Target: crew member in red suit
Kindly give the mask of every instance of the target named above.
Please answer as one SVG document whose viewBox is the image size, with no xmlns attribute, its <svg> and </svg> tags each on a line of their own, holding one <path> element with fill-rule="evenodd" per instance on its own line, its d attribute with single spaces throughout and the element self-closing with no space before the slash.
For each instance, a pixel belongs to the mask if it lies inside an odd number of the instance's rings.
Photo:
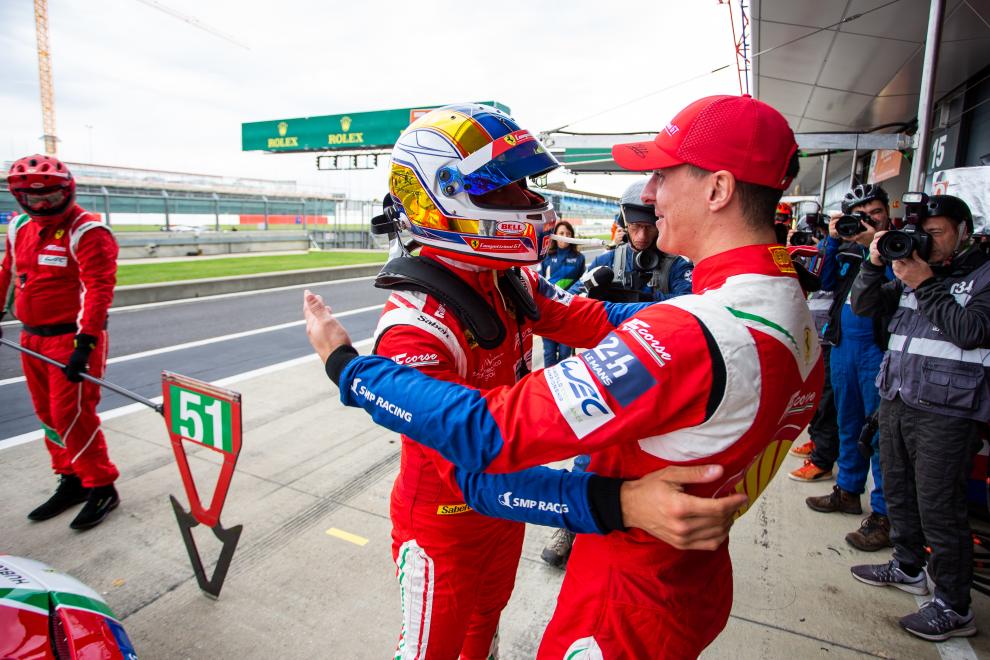
<svg viewBox="0 0 990 660">
<path fill-rule="evenodd" d="M 96 407 L 100 398 L 100 387 L 81 378 L 86 372 L 98 377 L 104 374 L 108 348 L 107 317 L 115 283 L 118 246 L 109 228 L 100 218 L 75 204 L 76 182 L 65 164 L 51 156 L 33 155 L 15 161 L 8 174 L 8 188 L 25 213 L 12 218 L 6 237 L 6 249 L 0 271 L 0 299 L 6 312 L 12 300 L 17 319 L 22 323 L 21 345 L 66 365 L 63 370 L 24 354 L 22 360 L 23 370 L 37 416 L 45 429 L 45 442 L 59 483 L 53 495 L 27 515 L 33 521 L 47 520 L 80 503 L 86 502 L 69 526 L 80 531 L 98 525 L 120 502 L 114 483 L 120 473 L 109 458 Z"/>
</svg>

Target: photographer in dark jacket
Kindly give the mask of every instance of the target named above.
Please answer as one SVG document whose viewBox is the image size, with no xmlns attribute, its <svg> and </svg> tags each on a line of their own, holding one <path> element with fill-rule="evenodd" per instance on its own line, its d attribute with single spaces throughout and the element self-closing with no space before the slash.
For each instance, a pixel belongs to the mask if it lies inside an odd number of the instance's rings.
<svg viewBox="0 0 990 660">
<path fill-rule="evenodd" d="M 987 380 L 990 350 L 990 258 L 969 242 L 974 225 L 969 208 L 961 199 L 950 196 L 925 197 L 916 193 L 905 197 L 908 232 L 878 232 L 852 290 L 852 306 L 857 313 L 881 316 L 892 313 L 889 348 L 876 381 L 880 391 L 880 456 L 892 530 L 895 558 L 887 564 L 852 567 L 854 578 L 871 585 L 895 587 L 920 596 L 928 592 L 924 569 L 926 543 L 932 550 L 928 571 L 935 586 L 934 597 L 916 613 L 900 618 L 900 625 L 910 633 L 934 641 L 977 633 L 969 601 L 973 566 L 973 544 L 967 515 L 966 484 L 972 458 L 979 447 L 978 424 L 990 420 L 990 391 Z M 884 261 L 891 262 L 896 280 L 884 283 Z M 890 248 L 900 242 L 907 258 L 897 258 Z"/>
<path fill-rule="evenodd" d="M 846 535 L 846 541 L 861 551 L 876 551 L 888 547 L 890 526 L 887 516 L 879 458 L 875 455 L 870 461 L 859 451 L 859 437 L 863 426 L 879 405 L 879 397 L 875 383 L 886 345 L 883 324 L 869 317 L 856 314 L 849 304 L 849 292 L 876 233 L 887 228 L 889 221 L 888 195 L 879 185 L 863 184 L 852 188 L 842 199 L 842 214 L 833 217 L 829 225 L 829 236 L 824 242 L 824 254 L 821 273 L 821 290 L 832 294 L 832 300 L 822 335 L 822 342 L 831 346 L 829 365 L 830 378 L 835 400 L 839 430 L 836 485 L 829 494 L 805 499 L 808 507 L 818 512 L 862 514 L 860 495 L 864 492 L 868 473 L 872 471 L 875 486 L 870 497 L 871 512 L 858 529 Z M 824 471 L 830 468 L 835 452 L 826 457 L 824 445 L 811 455 L 812 464 Z"/>
</svg>

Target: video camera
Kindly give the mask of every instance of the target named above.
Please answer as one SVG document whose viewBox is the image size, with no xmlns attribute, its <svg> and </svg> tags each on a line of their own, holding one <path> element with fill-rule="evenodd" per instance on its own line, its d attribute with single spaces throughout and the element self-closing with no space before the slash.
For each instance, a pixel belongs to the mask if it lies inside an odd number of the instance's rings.
<svg viewBox="0 0 990 660">
<path fill-rule="evenodd" d="M 877 245 L 877 249 L 881 257 L 888 262 L 909 257 L 915 251 L 921 259 L 927 261 L 931 254 L 932 248 L 932 236 L 922 229 L 922 224 L 928 216 L 928 207 L 929 197 L 924 192 L 906 193 L 902 196 L 905 212 L 903 229 L 889 231 L 880 238 Z"/>
</svg>

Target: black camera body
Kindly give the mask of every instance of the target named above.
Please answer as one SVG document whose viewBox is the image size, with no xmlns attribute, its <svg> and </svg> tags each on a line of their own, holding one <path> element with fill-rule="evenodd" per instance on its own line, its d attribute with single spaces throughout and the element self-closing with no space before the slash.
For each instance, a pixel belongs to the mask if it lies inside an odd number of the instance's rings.
<svg viewBox="0 0 990 660">
<path fill-rule="evenodd" d="M 813 232 L 809 231 L 804 231 L 798 230 L 792 234 L 789 241 L 789 245 L 794 246 L 810 246 L 815 245 Z"/>
<path fill-rule="evenodd" d="M 889 231 L 880 238 L 877 245 L 877 249 L 881 257 L 887 262 L 910 257 L 915 251 L 922 260 L 927 261 L 930 257 L 933 245 L 931 235 L 922 229 L 922 224 L 928 216 L 928 196 L 924 193 L 906 193 L 902 196 L 905 212 L 904 225 L 903 229 Z"/>
<path fill-rule="evenodd" d="M 651 246 L 646 249 L 639 252 L 635 253 L 633 258 L 634 268 L 641 273 L 650 273 L 658 269 L 660 265 L 662 257 L 660 251 L 656 248 Z"/>
<path fill-rule="evenodd" d="M 842 215 L 836 222 L 835 227 L 837 233 L 842 237 L 846 239 L 851 239 L 866 230 L 862 225 L 864 223 L 872 224 L 870 217 L 866 213 L 860 212 Z"/>
</svg>

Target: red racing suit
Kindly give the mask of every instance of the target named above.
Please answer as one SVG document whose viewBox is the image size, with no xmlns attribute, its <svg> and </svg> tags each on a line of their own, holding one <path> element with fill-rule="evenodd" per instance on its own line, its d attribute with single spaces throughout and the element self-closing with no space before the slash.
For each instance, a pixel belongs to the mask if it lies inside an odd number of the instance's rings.
<svg viewBox="0 0 990 660">
<path fill-rule="evenodd" d="M 6 237 L 6 249 L 0 272 L 0 300 L 6 302 L 12 282 L 17 319 L 22 323 L 21 345 L 65 364 L 73 353 L 75 334 L 86 334 L 97 338 L 97 344 L 90 357 L 89 374 L 99 377 L 104 373 L 108 347 L 106 327 L 115 281 L 118 246 L 109 228 L 98 218 L 77 205 L 65 214 L 65 219 L 54 224 L 42 224 L 25 215 L 14 217 Z M 53 470 L 58 474 L 76 474 L 86 488 L 112 484 L 120 473 L 109 459 L 96 408 L 100 398 L 100 387 L 89 382 L 73 383 L 57 368 L 23 354 L 22 363 L 26 381 L 36 413 L 44 428 Z"/>
<path fill-rule="evenodd" d="M 373 356 L 342 356 L 343 367 L 328 360 L 328 374 L 337 373 L 343 403 L 364 407 L 379 424 L 409 435 L 469 472 L 505 473 L 589 452 L 591 471 L 629 480 L 671 465 L 719 463 L 727 476 L 719 483 L 690 486 L 689 492 L 702 497 L 744 491 L 752 504 L 781 464 L 790 445 L 811 420 L 823 385 L 823 367 L 814 324 L 788 254 L 781 246 L 752 245 L 709 257 L 695 265 L 692 294 L 649 306 L 622 323 L 594 348 L 510 385 L 482 392 L 424 378 L 423 374 Z M 575 543 L 555 612 L 540 647 L 539 658 L 696 658 L 724 627 L 732 604 L 732 572 L 727 542 L 714 552 L 680 551 L 636 529 L 600 535 L 582 534 Z M 498 498 L 506 517 L 513 517 L 526 502 L 508 491 Z M 354 384 L 403 411 L 402 417 L 355 393 Z"/>
<path fill-rule="evenodd" d="M 511 594 L 524 536 L 524 524 L 481 515 L 466 504 L 452 465 L 434 451 L 402 436 L 400 472 L 394 484 L 391 499 L 393 550 L 402 597 L 403 623 L 396 658 L 484 659 L 496 652 L 498 620 Z M 570 345 L 593 346 L 612 328 L 603 303 L 566 294 L 527 269 L 522 270 L 540 314 L 540 321 L 519 323 L 508 311 L 493 270 L 474 271 L 454 267 L 449 260 L 436 260 L 482 295 L 507 329 L 504 341 L 493 349 L 484 349 L 468 337 L 460 320 L 433 296 L 415 292 L 394 292 L 387 302 L 377 328 L 374 353 L 442 380 L 482 390 L 515 383 L 521 363 L 530 369 L 533 332 L 548 337 L 566 337 Z M 435 259 L 428 247 L 423 255 Z"/>
</svg>

